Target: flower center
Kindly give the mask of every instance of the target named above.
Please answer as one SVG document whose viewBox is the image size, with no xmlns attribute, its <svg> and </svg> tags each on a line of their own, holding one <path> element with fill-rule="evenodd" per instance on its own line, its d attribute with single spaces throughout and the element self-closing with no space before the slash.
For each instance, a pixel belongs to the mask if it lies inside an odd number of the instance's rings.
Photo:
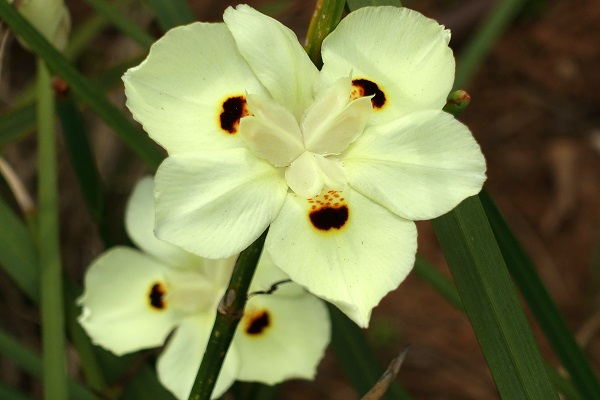
<svg viewBox="0 0 600 400">
<path fill-rule="evenodd" d="M 290 189 L 303 198 L 311 198 L 321 193 L 324 187 L 335 190 L 344 190 L 348 181 L 348 177 L 338 156 L 362 134 L 367 120 L 372 112 L 371 96 L 352 99 L 352 87 L 350 78 L 341 78 L 329 88 L 317 94 L 312 104 L 304 113 L 299 122 L 285 107 L 266 97 L 253 95 L 247 95 L 248 106 L 252 115 L 242 119 L 240 123 L 240 134 L 249 148 L 256 156 L 266 159 L 276 167 L 285 167 L 285 179 Z"/>
</svg>

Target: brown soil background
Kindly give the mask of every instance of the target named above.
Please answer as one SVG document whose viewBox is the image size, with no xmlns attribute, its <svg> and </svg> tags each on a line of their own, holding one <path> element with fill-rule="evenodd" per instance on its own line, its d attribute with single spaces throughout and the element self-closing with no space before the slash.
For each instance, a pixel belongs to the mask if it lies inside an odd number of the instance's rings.
<svg viewBox="0 0 600 400">
<path fill-rule="evenodd" d="M 481 145 L 488 162 L 487 188 L 537 267 L 541 276 L 572 329 L 581 341 L 594 366 L 598 369 L 600 358 L 598 293 L 600 257 L 600 2 L 592 0 L 535 0 L 529 2 L 494 47 L 467 88 L 472 97 L 472 104 L 460 117 L 471 129 Z M 375 311 L 367 334 L 384 366 L 409 342 L 412 347 L 397 380 L 417 399 L 497 399 L 498 395 L 468 320 L 412 274 L 397 290 L 386 297 Z M 63 155 L 60 167 L 60 183 L 63 257 L 66 271 L 80 281 L 88 262 L 103 250 L 85 210 L 69 163 Z M 129 154 L 102 123 L 90 115 L 87 121 L 92 131 L 101 171 L 109 184 L 111 214 L 114 218 L 115 241 L 122 242 L 124 238 L 121 226 L 123 204 L 135 180 L 144 172 L 142 165 L 129 162 Z M 457 55 L 495 1 L 488 0 L 454 1 L 405 1 L 405 5 L 437 19 L 453 31 L 452 47 Z M 0 274 L 0 323 L 34 349 L 39 349 L 39 315 L 4 276 Z M 280 399 L 357 399 L 331 353 L 321 364 L 316 382 L 291 382 L 284 385 Z M 91 74 L 140 50 L 116 31 L 107 29 L 88 49 L 77 66 Z M 6 107 L 32 75 L 34 60 L 13 41 L 5 60 L 0 99 Z M 30 138 L 1 150 L 33 193 L 35 186 L 35 140 Z M 288 1 L 276 16 L 303 37 L 306 30 L 314 1 Z M 419 223 L 419 253 L 449 275 L 430 223 Z M 13 365 L 0 358 L 0 378 L 6 382 L 28 388 L 34 397 L 39 397 L 39 385 L 23 377 Z M 223 9 L 234 2 L 191 0 L 199 20 L 220 21 Z M 68 1 L 75 26 L 90 15 L 90 10 L 82 1 Z M 132 18 L 156 31 L 147 12 L 131 11 Z M 534 325 L 543 352 L 551 362 L 557 364 L 551 350 Z M 123 105 L 123 94 L 120 88 L 111 94 L 117 104 Z M 273 6 L 274 2 L 252 0 L 251 5 Z M 77 374 L 77 359 L 71 356 L 72 373 Z"/>
</svg>

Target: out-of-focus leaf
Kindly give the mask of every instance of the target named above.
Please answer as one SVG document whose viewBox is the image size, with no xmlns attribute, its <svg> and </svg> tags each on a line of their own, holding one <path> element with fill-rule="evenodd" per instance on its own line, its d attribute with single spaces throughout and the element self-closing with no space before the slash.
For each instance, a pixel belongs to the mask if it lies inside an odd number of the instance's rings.
<svg viewBox="0 0 600 400">
<path fill-rule="evenodd" d="M 57 104 L 57 112 L 62 125 L 62 130 L 65 141 L 67 152 L 69 156 L 89 213 L 96 224 L 105 244 L 110 243 L 110 239 L 106 233 L 104 217 L 104 184 L 97 169 L 94 155 L 92 152 L 87 135 L 87 129 L 82 116 L 72 97 L 68 92 L 59 97 Z"/>
<path fill-rule="evenodd" d="M 0 219 L 2 227 L 0 229 L 0 265 L 16 284 L 28 297 L 34 301 L 39 300 L 39 270 L 38 265 L 37 250 L 28 230 L 21 220 L 17 217 L 4 201 L 0 197 Z"/>
<path fill-rule="evenodd" d="M 170 0 L 166 1 L 162 0 L 144 0 L 153 11 L 156 17 L 162 30 L 166 31 L 178 25 L 183 25 L 191 23 L 195 21 L 195 17 L 186 0 Z"/>
<path fill-rule="evenodd" d="M 103 95 L 101 90 L 84 77 L 34 28 L 15 10 L 4 0 L 0 0 L 0 16 L 7 25 L 26 42 L 30 49 L 43 59 L 51 70 L 61 76 L 80 99 L 86 103 L 111 127 L 124 143 L 128 146 L 148 165 L 151 170 L 155 170 L 164 157 L 164 153 Z"/>
<path fill-rule="evenodd" d="M 37 378 L 41 378 L 42 372 L 42 363 L 39 356 L 34 353 L 29 349 L 2 329 L 0 327 L 0 354 L 7 359 L 11 361 L 28 373 Z M 80 400 L 96 400 L 99 398 L 87 389 L 87 388 L 76 381 L 68 379 L 68 387 L 70 398 Z"/>
<path fill-rule="evenodd" d="M 0 381 L 0 399 L 7 400 L 30 400 L 30 398 L 26 396 L 26 395 L 7 385 L 4 382 Z"/>
<path fill-rule="evenodd" d="M 345 374 L 357 393 L 361 396 L 369 391 L 379 379 L 383 373 L 383 369 L 375 357 L 373 351 L 369 346 L 363 333 L 354 322 L 350 320 L 338 309 L 334 306 L 328 304 L 332 326 L 332 339 L 331 344 L 335 354 Z M 387 400 L 410 400 L 411 396 L 398 384 L 395 381 L 390 387 L 388 392 L 383 398 Z"/>
<path fill-rule="evenodd" d="M 85 0 L 88 4 L 96 10 L 98 14 L 102 15 L 116 27 L 144 48 L 149 48 L 154 41 L 154 39 L 145 31 L 134 23 L 114 5 L 103 0 Z"/>
</svg>

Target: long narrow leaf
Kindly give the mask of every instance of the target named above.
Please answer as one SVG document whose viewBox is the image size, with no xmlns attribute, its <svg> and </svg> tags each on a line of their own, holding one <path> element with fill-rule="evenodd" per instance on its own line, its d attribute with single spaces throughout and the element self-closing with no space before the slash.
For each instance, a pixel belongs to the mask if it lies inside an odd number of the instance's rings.
<svg viewBox="0 0 600 400">
<path fill-rule="evenodd" d="M 96 224 L 105 244 L 110 243 L 109 238 L 106 232 L 106 227 L 104 219 L 104 184 L 101 179 L 87 136 L 87 130 L 81 114 L 71 95 L 67 92 L 57 101 L 57 112 L 62 125 L 62 130 L 66 145 L 67 151 L 80 187 L 86 205 L 89 213 Z"/>
<path fill-rule="evenodd" d="M 503 259 L 478 197 L 472 197 L 467 199 L 454 210 L 432 222 L 466 311 L 473 327 L 499 392 L 503 399 L 536 399 L 543 400 L 558 399 L 557 393 L 546 375 L 544 364 L 537 345 L 520 304 Z"/>
<path fill-rule="evenodd" d="M 164 153 L 145 135 L 126 118 L 106 97 L 102 95 L 102 91 L 81 75 L 61 54 L 56 51 L 52 45 L 15 10 L 4 0 L 0 0 L 0 18 L 18 34 L 39 57 L 43 58 L 49 68 L 63 78 L 77 95 L 82 100 L 92 108 L 139 157 L 144 160 L 151 170 L 155 170 L 164 157 Z"/>
<path fill-rule="evenodd" d="M 35 106 L 29 104 L 18 109 L 0 116 L 0 147 L 1 147 L 24 137 L 28 134 L 33 132 L 35 128 Z"/>
<path fill-rule="evenodd" d="M 328 304 L 329 311 L 332 325 L 332 339 L 331 343 L 335 354 L 340 363 L 345 374 L 354 387 L 357 393 L 361 396 L 368 392 L 378 380 L 381 376 L 384 370 L 376 359 L 372 350 L 369 346 L 363 333 L 354 322 L 350 320 L 338 309 L 334 306 Z M 398 383 L 393 383 L 390 387 L 387 393 L 383 398 L 387 400 L 410 400 L 411 396 Z"/>
<path fill-rule="evenodd" d="M 545 288 L 528 257 L 520 244 L 515 238 L 488 194 L 484 191 L 480 196 L 483 206 L 510 272 L 520 291 L 549 342 L 579 391 L 582 398 L 589 399 L 600 399 L 600 386 L 597 376 L 595 375 L 558 309 Z"/>
</svg>

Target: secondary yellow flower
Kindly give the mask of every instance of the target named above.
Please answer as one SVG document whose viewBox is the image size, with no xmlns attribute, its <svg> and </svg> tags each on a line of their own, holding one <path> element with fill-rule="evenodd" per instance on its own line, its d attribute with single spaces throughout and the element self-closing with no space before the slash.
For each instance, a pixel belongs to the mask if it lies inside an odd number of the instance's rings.
<svg viewBox="0 0 600 400">
<path fill-rule="evenodd" d="M 157 239 L 154 235 L 153 181 L 147 177 L 136 186 L 127 208 L 126 225 L 129 235 L 142 251 L 124 247 L 116 247 L 104 253 L 93 262 L 85 277 L 85 293 L 79 301 L 83 308 L 79 321 L 95 343 L 118 355 L 163 345 L 169 334 L 173 333 L 157 363 L 159 380 L 179 399 L 187 399 L 203 356 L 215 318 L 217 307 L 227 287 L 236 257 L 220 260 L 203 259 Z M 285 283 L 270 295 L 257 295 L 250 298 L 231 345 L 212 396 L 220 397 L 235 380 L 256 381 L 271 384 L 294 378 L 312 379 L 330 338 L 330 323 L 326 308 L 322 302 L 294 283 Z M 264 291 L 270 289 L 272 284 L 288 278 L 263 255 L 251 286 L 251 291 Z"/>
<path fill-rule="evenodd" d="M 171 30 L 153 46 L 147 59 L 124 75 L 128 107 L 150 136 L 170 153 L 156 176 L 156 236 L 201 256 L 214 258 L 227 257 L 246 248 L 270 225 L 265 247 L 274 263 L 311 292 L 335 304 L 361 326 L 367 326 L 372 308 L 404 279 L 413 266 L 416 249 L 416 229 L 413 221 L 434 218 L 449 211 L 465 198 L 479 192 L 485 179 L 485 160 L 469 129 L 442 110 L 454 80 L 454 58 L 449 47 L 450 33 L 434 21 L 406 8 L 366 7 L 349 14 L 325 40 L 322 47 L 323 69 L 316 69 L 291 30 L 248 6 L 226 9 L 223 24 L 196 23 Z"/>
</svg>

